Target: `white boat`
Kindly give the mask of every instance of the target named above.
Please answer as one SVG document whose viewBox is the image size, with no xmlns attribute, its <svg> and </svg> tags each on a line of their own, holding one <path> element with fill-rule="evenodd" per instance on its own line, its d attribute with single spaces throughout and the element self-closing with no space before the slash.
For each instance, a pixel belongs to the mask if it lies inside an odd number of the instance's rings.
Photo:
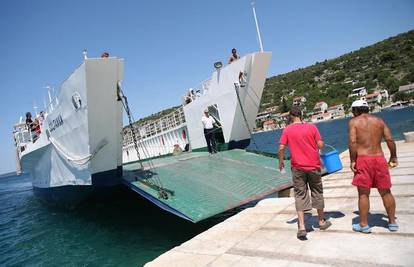
<svg viewBox="0 0 414 267">
<path fill-rule="evenodd" d="M 409 101 L 398 101 L 394 103 L 393 103 L 390 105 L 386 107 L 382 108 L 382 110 L 396 110 L 405 108 L 409 106 Z"/>
<path fill-rule="evenodd" d="M 182 106 L 171 113 L 157 120 L 141 124 L 137 123 L 133 124 L 138 147 L 138 154 L 135 146 L 130 127 L 124 127 L 123 162 L 128 163 L 161 156 L 169 155 L 178 150 L 207 151 L 201 118 L 204 110 L 208 109 L 210 114 L 222 127 L 217 131 L 216 136 L 221 144 L 220 149 L 244 148 L 249 144 L 258 111 L 272 52 L 256 52 L 247 55 L 223 67 L 218 66 L 209 79 L 203 82 L 199 86 L 189 89 L 189 93 L 184 97 Z"/>
<path fill-rule="evenodd" d="M 14 127 L 14 137 L 16 145 L 17 155 L 22 171 L 30 173 L 33 179 L 33 186 L 35 194 L 44 197 L 48 200 L 72 204 L 81 201 L 97 190 L 118 185 L 121 179 L 122 171 L 122 137 L 121 133 L 122 125 L 122 104 L 118 95 L 119 84 L 123 78 L 123 60 L 116 58 L 91 58 L 84 61 L 63 83 L 56 97 L 49 105 L 38 133 L 31 131 L 22 118 Z"/>
</svg>

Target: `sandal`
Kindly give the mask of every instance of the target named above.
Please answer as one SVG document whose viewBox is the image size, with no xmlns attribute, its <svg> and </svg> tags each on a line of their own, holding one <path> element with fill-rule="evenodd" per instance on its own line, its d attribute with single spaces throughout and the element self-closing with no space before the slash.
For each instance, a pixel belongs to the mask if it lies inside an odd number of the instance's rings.
<svg viewBox="0 0 414 267">
<path fill-rule="evenodd" d="M 325 230 L 329 228 L 332 224 L 330 221 L 324 220 L 324 224 L 321 225 L 320 223 L 319 226 L 320 230 Z"/>
<path fill-rule="evenodd" d="M 359 225 L 361 224 L 353 224 L 352 226 L 352 230 L 358 232 L 364 233 L 367 234 L 371 233 L 371 227 L 370 229 L 369 225 L 363 227 Z"/>
<path fill-rule="evenodd" d="M 298 230 L 297 234 L 297 238 L 299 239 L 303 239 L 306 238 L 307 233 L 306 230 Z"/>
<path fill-rule="evenodd" d="M 396 224 L 388 224 L 388 228 L 391 232 L 395 232 L 398 231 L 399 227 L 399 225 L 395 223 Z"/>
</svg>

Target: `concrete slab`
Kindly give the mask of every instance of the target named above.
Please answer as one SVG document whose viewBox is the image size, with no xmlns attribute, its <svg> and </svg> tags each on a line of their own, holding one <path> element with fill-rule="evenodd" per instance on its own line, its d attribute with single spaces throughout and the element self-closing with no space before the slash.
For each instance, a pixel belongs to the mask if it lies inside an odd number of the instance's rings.
<svg viewBox="0 0 414 267">
<path fill-rule="evenodd" d="M 306 213 L 307 240 L 300 240 L 296 239 L 297 225 L 297 217 L 293 197 L 283 198 L 270 198 L 262 200 L 254 207 L 246 209 L 232 217 L 157 258 L 145 266 L 334 266 L 414 266 L 414 201 L 414 143 L 397 142 L 397 147 L 400 166 L 391 170 L 393 186 L 392 191 L 396 200 L 397 208 L 396 216 L 400 227 L 398 232 L 390 232 L 387 227 L 388 223 L 386 213 L 377 190 L 372 190 L 370 201 L 370 212 L 369 221 L 372 228 L 372 234 L 360 234 L 352 231 L 352 224 L 359 222 L 357 192 L 355 187 L 351 185 L 352 175 L 349 169 L 348 151 L 341 154 L 345 168 L 340 172 L 323 177 L 326 212 L 324 216 L 334 224 L 327 230 L 319 231 L 317 215 L 315 210 Z"/>
</svg>

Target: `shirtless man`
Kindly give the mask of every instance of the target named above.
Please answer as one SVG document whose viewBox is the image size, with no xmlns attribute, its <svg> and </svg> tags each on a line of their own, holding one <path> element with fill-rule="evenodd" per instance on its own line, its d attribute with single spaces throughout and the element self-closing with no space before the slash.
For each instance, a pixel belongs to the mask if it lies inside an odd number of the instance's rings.
<svg viewBox="0 0 414 267">
<path fill-rule="evenodd" d="M 237 53 L 237 51 L 234 47 L 231 52 L 232 52 L 232 53 L 229 59 L 228 64 L 230 64 L 235 61 L 239 59 L 240 58 Z"/>
<path fill-rule="evenodd" d="M 390 190 L 391 186 L 391 181 L 388 166 L 395 167 L 398 163 L 396 153 L 396 146 L 389 129 L 382 119 L 369 114 L 369 108 L 367 102 L 363 100 L 357 100 L 352 103 L 352 112 L 355 117 L 349 121 L 349 146 L 351 165 L 351 169 L 354 173 L 352 184 L 358 187 L 359 200 L 358 203 L 360 220 L 360 224 L 353 224 L 353 230 L 358 232 L 369 233 L 371 232 L 368 222 L 369 202 L 370 188 L 377 188 L 382 200 L 387 213 L 389 222 L 388 227 L 390 231 L 398 231 L 398 225 L 395 220 L 395 200 Z M 381 141 L 384 138 L 390 151 L 390 157 L 388 165 L 384 156 L 381 146 Z"/>
</svg>

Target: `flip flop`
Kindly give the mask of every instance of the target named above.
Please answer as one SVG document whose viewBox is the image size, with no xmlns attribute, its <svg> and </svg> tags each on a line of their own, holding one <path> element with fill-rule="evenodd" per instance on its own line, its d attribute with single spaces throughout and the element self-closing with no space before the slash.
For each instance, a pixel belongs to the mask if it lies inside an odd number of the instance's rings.
<svg viewBox="0 0 414 267">
<path fill-rule="evenodd" d="M 358 232 L 364 233 L 367 234 L 371 233 L 371 229 L 370 229 L 369 225 L 363 227 L 359 225 L 361 224 L 353 224 L 352 226 L 352 230 Z"/>
<path fill-rule="evenodd" d="M 325 230 L 329 228 L 332 224 L 330 221 L 324 220 L 324 224 L 320 225 L 319 226 L 320 230 Z"/>
<path fill-rule="evenodd" d="M 396 224 L 388 224 L 388 228 L 391 232 L 395 232 L 398 231 L 399 227 L 399 225 L 395 223 Z"/>
<path fill-rule="evenodd" d="M 306 230 L 298 230 L 297 234 L 297 238 L 299 239 L 303 239 L 306 238 L 307 233 Z"/>
</svg>

